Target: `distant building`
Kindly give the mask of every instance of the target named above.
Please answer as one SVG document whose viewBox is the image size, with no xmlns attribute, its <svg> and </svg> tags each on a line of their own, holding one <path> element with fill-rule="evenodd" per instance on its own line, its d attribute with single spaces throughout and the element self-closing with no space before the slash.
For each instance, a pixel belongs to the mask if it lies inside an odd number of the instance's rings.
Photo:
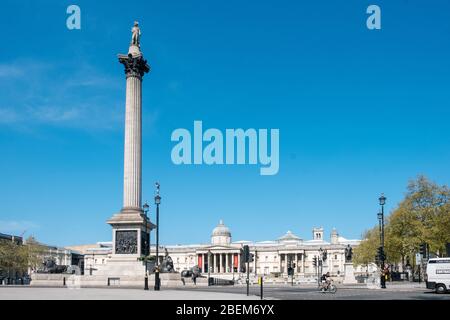
<svg viewBox="0 0 450 320">
<path fill-rule="evenodd" d="M 231 230 L 221 221 L 212 231 L 209 243 L 203 244 L 171 245 L 161 246 L 159 252 L 159 260 L 163 260 L 166 248 L 173 261 L 175 270 L 179 272 L 198 266 L 205 276 L 209 272 L 212 276 L 227 279 L 237 279 L 244 273 L 246 266 L 243 260 L 243 246 L 248 245 L 255 259 L 249 266 L 249 271 L 252 276 L 263 276 L 277 278 L 288 278 L 288 264 L 295 265 L 294 272 L 296 278 L 300 281 L 312 281 L 316 276 L 316 269 L 313 265 L 313 258 L 320 255 L 320 250 L 326 250 L 327 256 L 323 266 L 322 272 L 330 272 L 332 276 L 338 279 L 344 277 L 345 249 L 349 244 L 353 248 L 359 245 L 360 240 L 349 240 L 340 236 L 334 228 L 331 232 L 329 242 L 324 239 L 324 231 L 322 227 L 312 229 L 312 240 L 304 240 L 290 231 L 275 240 L 255 242 L 249 241 L 232 241 Z M 95 275 L 96 270 L 106 264 L 112 253 L 112 242 L 100 242 L 92 246 L 84 246 L 85 275 L 91 272 Z M 369 268 L 358 266 L 354 269 L 356 274 L 361 274 L 373 271 L 373 266 Z M 151 255 L 155 254 L 156 248 L 152 246 Z M 210 258 L 208 264 L 208 254 Z M 80 248 L 76 246 L 71 248 Z"/>
<path fill-rule="evenodd" d="M 23 238 L 19 236 L 10 235 L 2 233 L 0 233 L 0 240 L 5 240 L 15 242 L 17 244 L 23 244 Z"/>
</svg>

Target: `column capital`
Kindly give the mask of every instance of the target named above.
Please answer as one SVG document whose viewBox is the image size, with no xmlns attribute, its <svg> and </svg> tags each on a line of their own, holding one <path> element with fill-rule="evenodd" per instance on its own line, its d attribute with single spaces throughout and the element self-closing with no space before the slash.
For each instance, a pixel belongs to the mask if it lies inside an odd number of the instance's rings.
<svg viewBox="0 0 450 320">
<path fill-rule="evenodd" d="M 129 55 L 118 55 L 119 62 L 124 65 L 126 77 L 137 77 L 141 79 L 144 75 L 144 74 L 149 72 L 150 70 L 150 65 L 146 62 L 148 61 L 144 59 L 142 55 L 133 56 L 132 54 L 127 54 Z"/>
</svg>

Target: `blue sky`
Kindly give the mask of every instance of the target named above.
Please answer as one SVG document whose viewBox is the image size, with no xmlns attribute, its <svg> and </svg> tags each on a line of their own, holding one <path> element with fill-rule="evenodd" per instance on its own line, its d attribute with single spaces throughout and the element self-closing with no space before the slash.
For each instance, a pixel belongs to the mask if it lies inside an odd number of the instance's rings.
<svg viewBox="0 0 450 320">
<path fill-rule="evenodd" d="M 419 1 L 348 1 L 135 1 L 120 5 L 105 1 L 17 1 L 5 0 L 0 8 L 0 232 L 33 234 L 41 241 L 57 245 L 80 244 L 111 240 L 111 227 L 104 222 L 121 209 L 122 199 L 125 78 L 116 55 L 127 51 L 133 20 L 139 20 L 142 31 L 142 50 L 152 67 L 143 84 L 143 199 L 152 200 L 155 180 L 161 183 L 161 241 L 168 244 L 208 242 L 211 229 L 222 219 L 231 229 L 234 240 L 273 240 L 289 230 L 308 240 L 313 226 L 324 226 L 327 237 L 334 226 L 345 238 L 358 238 L 364 230 L 376 224 L 377 198 L 382 191 L 388 196 L 387 209 L 392 210 L 403 197 L 408 180 L 422 173 L 440 184 L 449 184 L 450 143 L 449 124 L 450 108 L 450 4 L 447 0 Z M 259 166 L 175 166 L 171 161 L 171 132 L 178 128 L 193 129 L 193 120 L 202 120 L 204 128 L 280 128 L 280 172 L 274 176 L 259 176 Z M 380 5 L 382 12 L 382 30 L 370 31 L 366 28 L 366 7 L 371 4 Z M 81 30 L 66 29 L 66 7 L 75 3 L 81 7 Z"/>
</svg>

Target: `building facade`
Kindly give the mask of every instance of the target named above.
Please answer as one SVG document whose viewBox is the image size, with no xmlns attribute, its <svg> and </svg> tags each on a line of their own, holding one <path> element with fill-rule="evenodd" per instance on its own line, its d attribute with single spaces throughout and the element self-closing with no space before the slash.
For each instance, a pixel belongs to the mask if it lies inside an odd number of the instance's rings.
<svg viewBox="0 0 450 320">
<path fill-rule="evenodd" d="M 246 270 L 246 264 L 243 260 L 243 246 L 248 245 L 254 260 L 248 265 L 249 273 L 253 276 L 262 276 L 278 278 L 286 278 L 288 274 L 288 267 L 292 266 L 294 270 L 294 276 L 300 280 L 314 279 L 317 275 L 317 269 L 313 264 L 314 257 L 321 257 L 325 251 L 327 256 L 322 265 L 322 272 L 329 272 L 335 278 L 343 277 L 345 258 L 345 249 L 348 245 L 355 247 L 360 244 L 360 240 L 349 240 L 339 236 L 336 230 L 331 231 L 330 242 L 325 241 L 323 228 L 312 228 L 312 240 L 304 240 L 290 231 L 275 240 L 257 242 L 245 241 L 239 241 L 233 242 L 230 230 L 221 220 L 218 225 L 212 231 L 210 244 L 166 246 L 174 262 L 175 269 L 180 272 L 198 265 L 202 273 L 216 277 L 234 279 L 239 278 Z M 357 267 L 356 272 L 366 272 L 363 268 Z"/>
<path fill-rule="evenodd" d="M 327 258 L 323 263 L 321 270 L 323 273 L 328 272 L 337 280 L 342 279 L 344 275 L 345 249 L 349 245 L 353 248 L 359 245 L 360 240 L 349 240 L 341 237 L 335 229 L 331 230 L 330 241 L 325 240 L 323 227 L 312 228 L 312 239 L 305 240 L 290 231 L 275 240 L 257 242 L 245 241 L 232 241 L 231 230 L 221 221 L 212 231 L 209 243 L 202 244 L 174 245 L 160 246 L 159 251 L 159 260 L 162 261 L 166 249 L 173 261 L 175 270 L 179 272 L 198 266 L 203 275 L 226 279 L 243 279 L 247 274 L 246 265 L 243 260 L 243 246 L 248 245 L 253 256 L 253 262 L 249 263 L 249 273 L 253 279 L 260 275 L 269 278 L 288 279 L 288 265 L 293 267 L 295 281 L 301 282 L 316 281 L 318 269 L 313 264 L 314 257 L 322 256 L 325 251 Z M 87 248 L 84 252 L 85 268 L 85 275 L 92 271 L 92 274 L 109 260 L 112 252 L 112 243 L 102 242 L 91 248 Z M 367 267 L 355 266 L 355 275 L 375 272 L 376 265 Z M 154 245 L 150 250 L 153 256 L 156 251 Z"/>
</svg>

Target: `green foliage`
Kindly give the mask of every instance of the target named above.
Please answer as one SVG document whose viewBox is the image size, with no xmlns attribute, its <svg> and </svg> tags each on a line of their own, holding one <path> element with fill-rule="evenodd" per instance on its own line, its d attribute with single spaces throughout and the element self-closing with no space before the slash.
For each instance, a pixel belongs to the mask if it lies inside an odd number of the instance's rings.
<svg viewBox="0 0 450 320">
<path fill-rule="evenodd" d="M 430 247 L 430 252 L 440 255 L 445 254 L 445 247 L 446 243 L 450 242 L 450 189 L 446 186 L 440 186 L 423 176 L 419 176 L 417 179 L 410 182 L 405 197 L 397 207 L 386 220 L 385 229 L 385 250 L 388 262 L 405 264 L 407 256 L 412 264 L 420 243 L 427 242 Z M 379 237 L 373 235 L 379 233 L 376 226 L 368 233 L 366 233 L 360 247 L 355 249 L 355 256 L 361 264 L 365 264 L 369 258 L 372 263 L 375 259 L 376 249 L 379 245 Z"/>
<path fill-rule="evenodd" d="M 355 248 L 353 252 L 353 263 L 356 265 L 368 266 L 370 263 L 374 262 L 376 253 L 379 246 L 380 241 L 379 239 L 380 235 L 378 226 L 366 231 L 363 235 L 363 240 L 360 245 Z"/>
<path fill-rule="evenodd" d="M 18 244 L 15 242 L 7 240 L 0 240 L 0 274 L 6 275 L 12 272 L 24 273 L 28 271 L 28 268 L 36 268 L 42 263 L 42 255 L 44 251 L 44 247 L 37 242 L 33 237 L 29 237 L 25 242 L 25 244 Z"/>
</svg>

